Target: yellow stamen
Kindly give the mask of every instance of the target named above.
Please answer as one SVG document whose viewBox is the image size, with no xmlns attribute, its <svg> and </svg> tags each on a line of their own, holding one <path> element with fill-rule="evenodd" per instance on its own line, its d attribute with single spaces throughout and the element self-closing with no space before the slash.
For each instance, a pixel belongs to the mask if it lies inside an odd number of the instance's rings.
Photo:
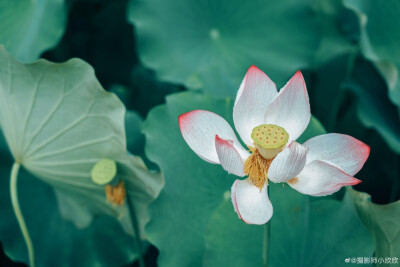
<svg viewBox="0 0 400 267">
<path fill-rule="evenodd" d="M 287 183 L 293 185 L 297 183 L 298 182 L 298 178 L 297 177 L 293 177 L 295 178 L 291 178 L 290 181 L 289 179 Z"/>
<path fill-rule="evenodd" d="M 109 184 L 105 186 L 105 191 L 107 199 L 107 201 L 119 206 L 124 204 L 124 201 L 126 196 L 126 192 L 125 188 L 124 181 L 120 181 L 117 185 L 111 185 Z"/>
<path fill-rule="evenodd" d="M 266 159 L 262 156 L 257 148 L 255 148 L 249 147 L 252 153 L 245 162 L 244 166 L 244 170 L 245 174 L 249 176 L 249 180 L 261 190 L 264 187 L 265 183 L 268 185 L 268 170 L 273 160 L 274 159 Z"/>
</svg>

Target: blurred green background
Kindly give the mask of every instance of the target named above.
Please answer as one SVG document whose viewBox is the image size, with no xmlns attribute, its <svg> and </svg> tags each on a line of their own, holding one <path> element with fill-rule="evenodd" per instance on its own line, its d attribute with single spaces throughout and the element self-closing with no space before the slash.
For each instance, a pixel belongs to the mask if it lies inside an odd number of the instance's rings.
<svg viewBox="0 0 400 267">
<path fill-rule="evenodd" d="M 399 78 L 400 56 L 400 0 L 284 0 L 276 1 L 136 0 L 39 0 L 28 5 L 25 1 L 2 0 L 0 4 L 0 40 L 14 57 L 25 62 L 29 62 L 41 57 L 57 62 L 63 62 L 73 57 L 79 57 L 92 65 L 103 87 L 119 96 L 129 110 L 137 111 L 144 120 L 152 108 L 164 103 L 167 95 L 184 91 L 206 94 L 218 98 L 234 97 L 247 68 L 253 64 L 265 72 L 280 88 L 299 68 L 304 75 L 309 93 L 312 113 L 320 121 L 327 131 L 348 134 L 361 140 L 371 146 L 371 155 L 363 169 L 356 176 L 364 182 L 355 186 L 356 190 L 370 194 L 373 202 L 379 204 L 387 204 L 400 200 L 400 85 Z M 145 255 L 149 266 L 156 266 L 157 249 L 152 246 Z M 153 169 L 158 166 L 145 157 L 143 141 L 134 153 L 141 155 Z M 22 266 L 17 263 L 12 263 L 4 254 L 0 254 L 0 266 Z"/>
</svg>

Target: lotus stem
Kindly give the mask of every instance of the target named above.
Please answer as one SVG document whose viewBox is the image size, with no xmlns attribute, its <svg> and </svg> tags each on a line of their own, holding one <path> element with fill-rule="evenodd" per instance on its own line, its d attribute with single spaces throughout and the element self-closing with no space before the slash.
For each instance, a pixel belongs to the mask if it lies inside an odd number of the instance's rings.
<svg viewBox="0 0 400 267">
<path fill-rule="evenodd" d="M 29 262 L 31 267 L 35 267 L 34 250 L 33 245 L 30 236 L 24 219 L 21 211 L 18 199 L 17 185 L 18 173 L 20 168 L 20 164 L 16 162 L 15 162 L 12 167 L 11 175 L 10 180 L 10 188 L 11 200 L 13 208 L 15 214 L 21 231 L 27 247 L 29 258 Z"/>
<path fill-rule="evenodd" d="M 270 221 L 268 221 L 264 226 L 264 232 L 263 251 L 263 267 L 268 267 L 269 265 L 269 256 L 270 238 Z M 269 192 L 269 187 L 268 190 Z"/>
<path fill-rule="evenodd" d="M 140 237 L 140 232 L 138 223 L 134 207 L 132 203 L 128 193 L 127 194 L 126 198 L 127 204 L 131 218 L 132 223 L 134 232 L 135 234 L 135 238 L 136 246 L 138 250 L 139 256 L 139 266 L 141 267 L 145 267 L 145 263 L 144 261 L 142 245 Z"/>
</svg>

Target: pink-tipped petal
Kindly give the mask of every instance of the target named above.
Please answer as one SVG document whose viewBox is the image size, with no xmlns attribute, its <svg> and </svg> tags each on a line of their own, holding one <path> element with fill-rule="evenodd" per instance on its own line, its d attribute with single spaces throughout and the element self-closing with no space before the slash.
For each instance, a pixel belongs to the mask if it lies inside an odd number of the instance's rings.
<svg viewBox="0 0 400 267">
<path fill-rule="evenodd" d="M 229 140 L 225 140 L 216 135 L 215 140 L 215 144 L 218 157 L 220 162 L 222 166 L 228 173 L 236 175 L 242 177 L 244 176 L 244 162 L 250 154 L 250 153 L 246 151 L 247 153 L 246 157 L 243 158 L 233 145 L 233 141 Z"/>
<path fill-rule="evenodd" d="M 317 160 L 321 160 L 332 163 L 340 167 L 345 172 L 351 175 L 354 175 L 361 169 L 368 157 L 370 152 L 370 147 L 362 142 L 350 136 L 342 134 L 331 133 L 318 136 L 310 139 L 302 145 L 309 147 L 309 152 L 307 156 L 307 163 Z"/>
<path fill-rule="evenodd" d="M 253 146 L 253 142 L 251 138 L 251 132 L 253 128 L 264 123 L 264 115 L 268 106 L 278 93 L 277 92 L 276 86 L 269 78 L 269 77 L 255 66 L 251 66 L 247 72 L 242 82 L 236 97 L 233 113 L 233 118 L 235 127 L 243 141 L 249 146 Z"/>
<path fill-rule="evenodd" d="M 231 189 L 231 199 L 234 209 L 234 211 L 238 214 L 238 212 L 236 198 L 236 191 L 235 189 L 236 181 L 235 181 L 232 186 Z M 239 217 L 240 219 L 240 216 L 238 215 Z"/>
<path fill-rule="evenodd" d="M 343 186 L 354 185 L 360 183 L 361 181 L 344 172 L 338 168 L 326 162 L 322 161 L 316 160 L 305 166 L 303 170 L 299 175 L 288 182 L 290 186 L 301 193 L 313 196 L 324 196 L 332 194 L 340 190 Z"/>
<path fill-rule="evenodd" d="M 276 97 L 270 104 L 265 114 L 265 123 L 270 124 L 274 124 L 284 128 L 289 133 L 289 141 L 297 139 L 304 131 L 307 127 L 309 123 L 311 115 L 308 95 L 304 79 L 300 71 L 298 71 L 283 88 Z"/>
<path fill-rule="evenodd" d="M 286 182 L 300 173 L 303 169 L 306 163 L 308 148 L 294 141 L 292 141 L 283 151 L 278 154 L 271 164 L 268 173 L 268 179 L 276 183 L 281 182 Z"/>
<path fill-rule="evenodd" d="M 247 179 L 245 180 L 236 180 L 232 187 L 232 201 L 236 212 L 241 219 L 248 224 L 255 224 L 260 225 L 264 224 L 268 222 L 272 216 L 273 212 L 273 208 L 268 196 L 268 187 L 266 184 L 261 190 L 253 184 Z"/>
<path fill-rule="evenodd" d="M 215 146 L 215 136 L 218 135 L 224 139 L 233 141 L 233 145 L 241 155 L 246 153 L 246 151 L 240 144 L 232 128 L 225 119 L 215 113 L 203 110 L 193 110 L 193 111 L 180 115 L 178 120 L 181 132 L 184 139 L 192 150 L 203 159 L 211 163 L 218 164 L 220 163 Z"/>
</svg>

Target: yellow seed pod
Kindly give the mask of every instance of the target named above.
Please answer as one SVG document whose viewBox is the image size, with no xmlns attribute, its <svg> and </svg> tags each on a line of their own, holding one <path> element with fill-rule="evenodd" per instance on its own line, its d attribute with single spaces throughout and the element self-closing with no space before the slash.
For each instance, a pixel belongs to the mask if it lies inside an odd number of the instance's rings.
<svg viewBox="0 0 400 267">
<path fill-rule="evenodd" d="M 284 147 L 287 143 L 289 138 L 289 134 L 285 130 L 285 129 L 276 125 L 270 124 L 264 124 L 254 128 L 252 131 L 251 137 L 253 140 L 255 145 L 259 151 L 262 156 L 266 159 L 271 159 L 275 157 Z"/>
<path fill-rule="evenodd" d="M 114 160 L 108 159 L 103 159 L 101 160 L 95 164 L 91 171 L 91 176 L 94 183 L 101 185 L 107 184 L 111 182 L 114 178 L 116 176 L 117 170 L 116 162 Z"/>
<path fill-rule="evenodd" d="M 254 128 L 252 131 L 251 137 L 255 143 L 256 144 L 264 148 L 277 148 L 281 147 L 287 143 L 288 141 L 289 136 L 285 129 L 276 125 L 270 124 L 264 124 Z"/>
</svg>

